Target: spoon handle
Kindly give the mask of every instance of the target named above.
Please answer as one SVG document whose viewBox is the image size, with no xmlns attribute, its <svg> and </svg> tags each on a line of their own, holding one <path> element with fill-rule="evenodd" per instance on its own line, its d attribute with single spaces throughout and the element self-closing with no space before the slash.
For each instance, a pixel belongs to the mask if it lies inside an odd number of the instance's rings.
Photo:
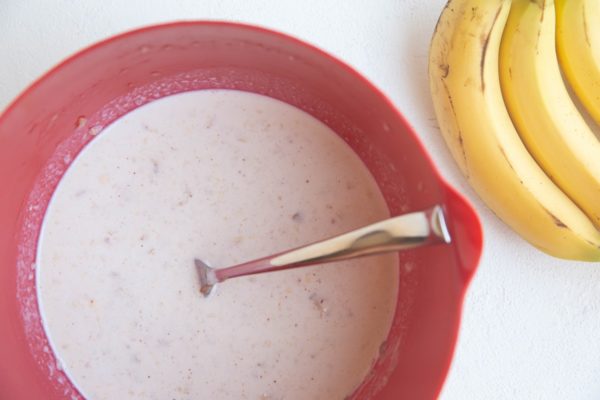
<svg viewBox="0 0 600 400">
<path fill-rule="evenodd" d="M 437 205 L 429 209 L 395 217 L 328 239 L 311 244 L 275 255 L 226 268 L 214 270 L 216 281 L 221 282 L 229 278 L 247 275 L 318 264 L 395 251 L 417 247 L 422 245 L 440 243 L 450 243 L 451 239 L 447 227 L 442 207 Z"/>
</svg>

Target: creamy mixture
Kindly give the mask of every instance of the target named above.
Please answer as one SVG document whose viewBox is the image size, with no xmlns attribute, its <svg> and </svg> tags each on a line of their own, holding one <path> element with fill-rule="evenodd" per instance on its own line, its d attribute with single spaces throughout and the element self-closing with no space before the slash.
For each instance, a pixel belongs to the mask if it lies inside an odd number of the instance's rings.
<svg viewBox="0 0 600 400">
<path fill-rule="evenodd" d="M 45 217 L 38 252 L 38 293 L 44 325 L 57 359 L 76 386 L 88 399 L 343 399 L 359 385 L 376 358 L 391 324 L 398 287 L 397 256 L 389 255 L 233 279 L 219 285 L 209 298 L 201 297 L 193 260 L 197 257 L 214 266 L 223 267 L 318 240 L 388 217 L 387 207 L 371 175 L 351 149 L 325 125 L 298 109 L 270 98 L 242 92 L 220 90 L 191 92 L 168 97 L 139 108 L 111 125 L 80 154 L 59 184 Z"/>
</svg>

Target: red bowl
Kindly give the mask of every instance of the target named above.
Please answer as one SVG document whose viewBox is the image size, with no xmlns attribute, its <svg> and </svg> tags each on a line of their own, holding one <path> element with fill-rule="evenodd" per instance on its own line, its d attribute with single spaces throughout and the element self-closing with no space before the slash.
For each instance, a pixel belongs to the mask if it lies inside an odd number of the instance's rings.
<svg viewBox="0 0 600 400">
<path fill-rule="evenodd" d="M 469 203 L 443 180 L 409 125 L 385 96 L 354 70 L 324 52 L 286 35 L 247 25 L 218 22 L 179 22 L 136 30 L 111 38 L 82 51 L 51 70 L 19 96 L 0 117 L 0 309 L 0 399 L 68 399 L 81 397 L 64 373 L 59 369 L 41 324 L 35 288 L 35 258 L 40 226 L 52 192 L 73 158 L 101 129 L 128 112 L 155 99 L 185 91 L 212 88 L 236 89 L 262 94 L 284 101 L 309 113 L 329 126 L 348 143 L 361 158 L 375 177 L 393 215 L 424 208 L 437 203 L 446 204 L 453 244 L 411 250 L 400 255 L 400 288 L 395 318 L 384 349 L 372 372 L 352 397 L 358 399 L 431 399 L 438 395 L 449 367 L 455 344 L 465 290 L 476 268 L 482 245 L 482 234 L 479 220 Z"/>
</svg>

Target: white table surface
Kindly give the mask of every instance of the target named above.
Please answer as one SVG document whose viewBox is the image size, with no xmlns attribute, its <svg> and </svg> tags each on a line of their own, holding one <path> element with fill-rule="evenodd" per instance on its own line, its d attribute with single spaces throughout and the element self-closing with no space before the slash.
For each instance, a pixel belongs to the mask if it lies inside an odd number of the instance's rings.
<svg viewBox="0 0 600 400">
<path fill-rule="evenodd" d="M 473 201 L 482 218 L 485 232 L 485 249 L 480 268 L 468 292 L 458 346 L 441 399 L 600 399 L 600 265 L 560 261 L 536 251 L 508 229 L 483 205 L 459 173 L 436 128 L 426 75 L 428 43 L 445 0 L 88 0 L 0 0 L 0 110 L 4 107 L 34 79 L 65 57 L 83 47 L 107 36 L 151 23 L 187 19 L 214 19 L 240 21 L 265 26 L 297 36 L 337 56 L 360 71 L 388 95 L 413 125 L 445 177 Z"/>
</svg>

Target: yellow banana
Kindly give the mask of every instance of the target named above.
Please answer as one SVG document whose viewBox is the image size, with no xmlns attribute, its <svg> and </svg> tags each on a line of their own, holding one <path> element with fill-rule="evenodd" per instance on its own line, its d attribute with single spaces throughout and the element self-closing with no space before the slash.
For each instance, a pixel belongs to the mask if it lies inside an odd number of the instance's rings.
<svg viewBox="0 0 600 400">
<path fill-rule="evenodd" d="M 510 115 L 524 143 L 538 163 L 554 181 L 588 216 L 596 226 L 600 228 L 600 143 L 570 98 L 561 76 L 555 49 L 555 9 L 553 0 L 514 0 L 502 39 L 500 50 L 500 73 L 502 93 Z"/>
<path fill-rule="evenodd" d="M 600 124 L 600 0 L 556 0 L 556 44 L 559 62 L 566 77 L 577 96 L 595 121 Z"/>
<path fill-rule="evenodd" d="M 585 215 L 546 175 L 527 151 L 511 121 L 502 98 L 499 76 L 498 59 L 501 37 L 510 8 L 510 0 L 450 0 L 440 17 L 431 43 L 429 62 L 430 85 L 434 107 L 443 136 L 454 157 L 470 183 L 484 201 L 498 216 L 523 237 L 538 248 L 557 257 L 591 261 L 600 260 L 600 234 Z"/>
</svg>

